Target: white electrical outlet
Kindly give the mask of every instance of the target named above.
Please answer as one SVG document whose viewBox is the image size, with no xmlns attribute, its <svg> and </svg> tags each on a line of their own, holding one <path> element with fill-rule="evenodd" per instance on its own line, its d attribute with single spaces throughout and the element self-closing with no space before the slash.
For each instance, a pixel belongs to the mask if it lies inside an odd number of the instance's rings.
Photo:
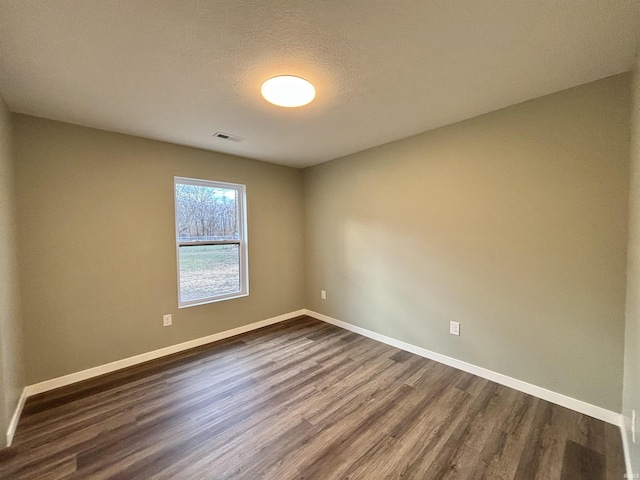
<svg viewBox="0 0 640 480">
<path fill-rule="evenodd" d="M 325 290 L 321 290 L 321 299 L 326 300 L 326 292 Z"/>
<path fill-rule="evenodd" d="M 460 335 L 460 326 L 459 322 L 450 321 L 450 334 L 455 335 Z"/>
<path fill-rule="evenodd" d="M 163 326 L 171 326 L 172 324 L 172 315 L 170 314 L 166 314 L 164 315 L 163 316 Z"/>
<path fill-rule="evenodd" d="M 634 410 L 632 410 L 631 426 L 632 438 L 633 443 L 636 443 L 636 411 Z"/>
</svg>

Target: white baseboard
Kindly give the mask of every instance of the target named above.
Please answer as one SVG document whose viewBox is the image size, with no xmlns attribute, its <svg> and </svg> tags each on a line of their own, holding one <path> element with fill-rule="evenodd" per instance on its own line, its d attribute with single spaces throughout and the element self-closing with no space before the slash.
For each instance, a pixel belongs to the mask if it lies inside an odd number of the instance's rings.
<svg viewBox="0 0 640 480">
<path fill-rule="evenodd" d="M 38 394 L 125 368 L 193 348 L 224 339 L 297 317 L 305 314 L 305 309 L 292 312 L 236 328 L 156 350 L 95 367 L 56 378 L 25 387 L 26 397 Z"/>
<path fill-rule="evenodd" d="M 615 425 L 620 425 L 620 414 L 567 396 L 478 366 L 422 348 L 336 319 L 310 310 L 305 310 L 306 315 L 353 332 L 392 346 L 481 377 L 556 404 L 576 411 Z"/>
<path fill-rule="evenodd" d="M 629 447 L 622 415 L 617 413 L 520 380 L 407 343 L 333 318 L 307 309 L 303 309 L 229 330 L 120 360 L 25 387 L 10 423 L 7 433 L 7 446 L 11 445 L 25 401 L 28 397 L 152 360 L 193 348 L 241 334 L 303 315 L 306 315 L 398 348 L 453 367 L 579 412 L 621 427 L 627 473 L 631 475 L 631 467 L 629 461 Z"/>
<path fill-rule="evenodd" d="M 630 424 L 630 419 L 622 414 L 620 417 L 620 421 L 619 423 L 622 436 L 622 443 L 625 462 L 626 474 L 626 478 L 630 479 L 634 478 L 632 470 L 628 436 L 627 434 L 628 430 L 627 426 Z"/>
<path fill-rule="evenodd" d="M 27 395 L 26 388 L 23 390 L 8 427 L 6 435 L 6 446 L 10 447 L 12 443 L 18 424 L 20 417 L 26 401 Z"/>
</svg>

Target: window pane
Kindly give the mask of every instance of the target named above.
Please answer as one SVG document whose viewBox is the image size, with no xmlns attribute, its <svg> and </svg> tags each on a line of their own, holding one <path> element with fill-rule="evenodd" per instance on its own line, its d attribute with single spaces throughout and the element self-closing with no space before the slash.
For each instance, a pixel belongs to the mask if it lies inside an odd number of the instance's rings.
<svg viewBox="0 0 640 480">
<path fill-rule="evenodd" d="M 239 239 L 237 189 L 213 187 L 176 183 L 176 191 L 177 237 L 178 241 L 217 240 L 230 240 Z"/>
<path fill-rule="evenodd" d="M 179 247 L 180 283 L 180 301 L 184 303 L 207 298 L 239 292 L 240 288 L 240 275 L 239 244 L 226 245 L 184 246 Z"/>
</svg>

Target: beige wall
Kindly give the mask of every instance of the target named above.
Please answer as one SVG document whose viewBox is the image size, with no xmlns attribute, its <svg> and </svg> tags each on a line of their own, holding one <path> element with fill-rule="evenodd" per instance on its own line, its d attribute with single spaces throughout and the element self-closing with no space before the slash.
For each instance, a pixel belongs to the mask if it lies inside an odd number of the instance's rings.
<svg viewBox="0 0 640 480">
<path fill-rule="evenodd" d="M 0 446 L 4 446 L 6 438 L 4 434 L 7 430 L 8 426 L 25 384 L 22 342 L 22 327 L 20 319 L 15 222 L 13 159 L 10 114 L 3 100 L 0 97 L 0 349 Z"/>
<path fill-rule="evenodd" d="M 463 122 L 349 156 L 305 170 L 306 224 L 306 306 L 312 310 L 617 412 L 621 411 L 627 230 L 630 76 L 625 74 L 550 95 Z M 448 334 L 450 320 L 461 322 L 461 337 Z M 320 289 L 327 290 L 327 301 L 320 300 Z"/>
<path fill-rule="evenodd" d="M 28 378 L 30 384 L 276 316 L 303 308 L 302 173 L 296 169 L 16 114 L 14 118 L 20 257 Z M 248 297 L 177 310 L 173 183 L 174 175 L 239 183 L 247 185 L 250 293 Z M 173 327 L 162 327 L 162 314 L 173 313 Z"/>
<path fill-rule="evenodd" d="M 640 473 L 640 435 L 635 445 L 632 441 L 631 432 L 631 413 L 633 408 L 640 415 L 640 56 L 633 75 L 632 97 L 631 167 L 628 262 L 625 349 L 624 376 L 623 414 L 626 421 L 626 431 L 634 473 Z"/>
</svg>

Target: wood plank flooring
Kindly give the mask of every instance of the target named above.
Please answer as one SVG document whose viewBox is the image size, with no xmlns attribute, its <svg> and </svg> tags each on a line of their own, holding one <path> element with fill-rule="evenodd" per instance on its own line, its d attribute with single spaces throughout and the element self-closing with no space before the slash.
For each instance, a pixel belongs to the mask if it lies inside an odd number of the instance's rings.
<svg viewBox="0 0 640 480">
<path fill-rule="evenodd" d="M 616 427 L 500 385 L 306 317 L 300 318 L 29 398 L 11 448 L 0 451 L 0 478 L 5 479 L 299 479 L 502 479 L 621 480 L 624 472 L 620 434 Z"/>
</svg>

